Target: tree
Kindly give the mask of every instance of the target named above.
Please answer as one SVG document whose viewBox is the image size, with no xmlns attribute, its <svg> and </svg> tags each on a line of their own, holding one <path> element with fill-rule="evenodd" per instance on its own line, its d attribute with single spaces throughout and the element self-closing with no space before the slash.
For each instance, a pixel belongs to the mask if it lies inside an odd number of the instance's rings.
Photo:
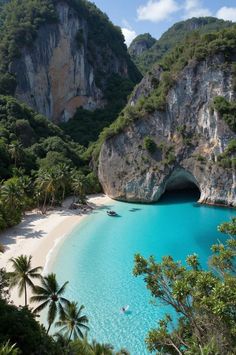
<svg viewBox="0 0 236 355">
<path fill-rule="evenodd" d="M 232 221 L 219 226 L 220 231 L 229 233 L 231 237 L 224 243 L 219 243 L 212 246 L 213 255 L 210 264 L 214 269 L 202 270 L 197 255 L 188 256 L 186 260 L 188 267 L 184 266 L 179 262 L 175 262 L 171 256 L 163 257 L 162 262 L 157 263 L 153 257 L 146 259 L 139 255 L 135 256 L 134 276 L 143 275 L 144 280 L 154 299 L 160 301 L 174 310 L 176 315 L 174 321 L 168 314 L 159 323 L 159 327 L 150 331 L 146 340 L 149 350 L 171 354 L 200 355 L 204 354 L 211 355 L 220 354 L 231 355 L 236 352 L 236 247 L 235 231 L 236 223 L 236 217 Z"/>
<path fill-rule="evenodd" d="M 84 175 L 81 172 L 77 171 L 76 170 L 72 176 L 72 189 L 74 193 L 74 196 L 78 198 L 81 203 L 84 203 L 86 198 L 85 189 L 86 191 L 86 179 Z"/>
<path fill-rule="evenodd" d="M 58 312 L 61 319 L 64 315 L 64 307 L 70 302 L 65 298 L 63 296 L 68 282 L 66 282 L 60 287 L 56 279 L 56 275 L 53 273 L 51 273 L 41 279 L 41 286 L 35 286 L 33 290 L 34 296 L 31 297 L 31 302 L 43 302 L 39 306 L 34 309 L 34 313 L 40 312 L 48 306 L 48 317 L 47 315 L 48 324 L 47 335 L 50 329 L 58 314 Z"/>
<path fill-rule="evenodd" d="M 47 336 L 46 332 L 43 326 L 39 324 L 35 317 L 29 309 L 28 307 L 17 307 L 11 304 L 7 304 L 5 300 L 0 300 L 0 313 L 1 317 L 0 326 L 0 344 L 6 344 L 9 340 L 10 344 L 15 344 L 21 350 L 20 354 L 39 355 L 62 355 L 62 352 L 57 351 L 57 346 L 51 337 Z"/>
<path fill-rule="evenodd" d="M 64 313 L 61 318 L 56 324 L 56 326 L 61 327 L 62 327 L 61 332 L 65 332 L 70 342 L 71 338 L 75 339 L 79 337 L 82 338 L 84 337 L 82 330 L 82 329 L 89 330 L 89 328 L 86 324 L 88 323 L 88 319 L 85 315 L 81 315 L 82 309 L 83 311 L 84 307 L 82 304 L 78 310 L 78 306 L 77 302 L 71 302 L 65 305 Z"/>
<path fill-rule="evenodd" d="M 9 276 L 5 269 L 3 268 L 1 268 L 0 271 L 0 299 L 4 299 L 8 301 L 9 299 Z"/>
<path fill-rule="evenodd" d="M 151 152 L 151 154 L 156 152 L 157 148 L 157 146 L 153 139 L 150 137 L 146 136 L 144 139 L 144 147 L 150 154 Z"/>
<path fill-rule="evenodd" d="M 46 205 L 49 197 L 51 198 L 53 204 L 58 185 L 56 177 L 54 172 L 53 169 L 46 170 L 42 169 L 38 170 L 38 175 L 36 181 L 36 185 L 40 195 L 41 193 L 43 197 L 43 200 L 42 213 L 46 213 L 47 209 Z"/>
<path fill-rule="evenodd" d="M 23 152 L 23 147 L 21 143 L 17 140 L 16 141 L 12 141 L 12 142 L 9 146 L 9 152 L 11 156 L 11 157 L 14 161 L 14 166 L 16 167 L 18 162 L 19 162 L 22 156 Z"/>
<path fill-rule="evenodd" d="M 24 292 L 25 298 L 25 306 L 27 306 L 27 286 L 32 287 L 30 288 L 34 289 L 34 284 L 32 280 L 30 279 L 37 279 L 41 278 L 41 276 L 39 272 L 42 270 L 42 267 L 38 267 L 32 268 L 31 262 L 32 258 L 32 256 L 20 255 L 22 256 L 20 256 L 16 258 L 11 258 L 10 261 L 12 262 L 13 272 L 9 273 L 10 282 L 10 286 L 13 287 L 18 286 L 19 290 L 19 297 L 20 295 L 21 297 Z"/>
<path fill-rule="evenodd" d="M 82 339 L 78 339 L 70 344 L 70 346 L 71 354 L 75 355 L 79 354 L 88 355 L 113 355 L 113 346 L 109 344 L 103 344 L 99 343 L 94 340 L 90 343 L 86 337 L 81 340 Z"/>
<path fill-rule="evenodd" d="M 7 204 L 10 208 L 14 207 L 14 209 L 21 209 L 22 205 L 22 199 L 24 195 L 24 194 L 19 178 L 15 177 L 14 177 L 10 179 L 9 179 L 2 184 L 1 189 L 1 196 L 5 204 Z"/>
<path fill-rule="evenodd" d="M 10 346 L 9 341 L 5 342 L 7 343 L 1 345 L 0 343 L 0 355 L 16 355 L 20 354 L 19 349 L 16 348 L 15 344 L 11 345 Z"/>
<path fill-rule="evenodd" d="M 66 189 L 69 185 L 71 176 L 70 171 L 70 169 L 68 165 L 64 163 L 60 163 L 55 167 L 56 171 L 58 187 L 58 189 L 62 191 L 61 200 L 64 201 Z"/>
</svg>

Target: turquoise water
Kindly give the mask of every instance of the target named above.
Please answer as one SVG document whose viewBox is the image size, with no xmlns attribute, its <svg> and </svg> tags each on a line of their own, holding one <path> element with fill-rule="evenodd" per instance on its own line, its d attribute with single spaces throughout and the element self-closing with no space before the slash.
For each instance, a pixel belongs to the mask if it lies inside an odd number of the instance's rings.
<svg viewBox="0 0 236 355">
<path fill-rule="evenodd" d="M 84 304 L 86 313 L 89 319 L 90 337 L 95 338 L 99 341 L 113 344 L 118 349 L 125 346 L 133 355 L 148 354 L 145 345 L 144 340 L 148 330 L 156 326 L 157 322 L 163 315 L 166 309 L 162 306 L 155 306 L 150 304 L 150 295 L 146 289 L 143 280 L 132 276 L 134 254 L 139 252 L 146 257 L 153 254 L 159 261 L 163 255 L 171 255 L 177 260 L 184 260 L 186 256 L 192 253 L 199 253 L 202 263 L 206 266 L 210 251 L 210 247 L 219 237 L 222 241 L 226 237 L 216 232 L 217 225 L 235 215 L 235 211 L 231 209 L 202 206 L 195 204 L 196 197 L 193 193 L 179 192 L 166 195 L 159 204 L 146 205 L 115 202 L 103 209 L 94 212 L 83 221 L 70 235 L 59 248 L 51 270 L 57 273 L 60 283 L 69 280 L 66 296 L 70 299 L 78 301 L 79 304 Z M 114 209 L 121 217 L 110 217 L 106 215 L 106 208 Z M 119 311 L 122 305 L 130 305 L 128 314 L 123 315 Z M 130 212 L 132 208 L 136 208 L 136 212 Z"/>
</svg>

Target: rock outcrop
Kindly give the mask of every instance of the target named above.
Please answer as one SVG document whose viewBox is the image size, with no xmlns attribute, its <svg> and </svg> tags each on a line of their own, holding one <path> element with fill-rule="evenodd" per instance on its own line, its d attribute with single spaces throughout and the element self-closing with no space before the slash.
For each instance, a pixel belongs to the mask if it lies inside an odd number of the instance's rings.
<svg viewBox="0 0 236 355">
<path fill-rule="evenodd" d="M 198 62 L 192 62 L 186 66 L 169 92 L 167 98 L 166 111 L 155 111 L 155 112 L 135 121 L 122 132 L 115 136 L 106 140 L 101 149 L 99 161 L 99 178 L 106 194 L 115 199 L 129 201 L 152 202 L 157 201 L 167 189 L 175 189 L 195 186 L 201 191 L 200 202 L 212 204 L 222 204 L 236 207 L 236 171 L 234 166 L 230 168 L 223 168 L 218 162 L 219 154 L 224 152 L 229 142 L 236 137 L 235 133 L 231 131 L 220 115 L 213 108 L 213 101 L 216 96 L 222 96 L 230 101 L 235 100 L 235 93 L 233 89 L 231 65 L 226 63 L 222 53 Z M 134 105 L 141 96 L 146 97 L 153 90 L 151 77 L 146 76 L 134 92 L 128 105 Z M 145 137 L 149 137 L 156 145 L 155 151 L 150 153 L 145 147 Z M 160 81 L 161 71 L 159 68 L 155 73 L 156 81 Z"/>
<path fill-rule="evenodd" d="M 58 20 L 54 23 L 47 23 L 40 27 L 33 45 L 22 49 L 20 57 L 14 60 L 10 67 L 10 71 L 16 75 L 17 85 L 15 96 L 20 100 L 26 103 L 36 111 L 46 116 L 55 122 L 66 121 L 75 113 L 77 107 L 81 107 L 91 110 L 103 107 L 105 103 L 104 97 L 104 93 L 106 82 L 112 74 L 116 73 L 123 77 L 130 77 L 129 69 L 132 64 L 128 55 L 120 56 L 107 44 L 96 43 L 96 37 L 91 44 L 90 26 L 92 25 L 77 11 L 66 2 L 62 1 L 55 4 Z"/>
<path fill-rule="evenodd" d="M 149 33 L 145 33 L 136 37 L 132 42 L 129 47 L 129 52 L 132 58 L 138 57 L 139 56 L 145 51 L 152 47 L 153 45 L 156 41 Z"/>
</svg>

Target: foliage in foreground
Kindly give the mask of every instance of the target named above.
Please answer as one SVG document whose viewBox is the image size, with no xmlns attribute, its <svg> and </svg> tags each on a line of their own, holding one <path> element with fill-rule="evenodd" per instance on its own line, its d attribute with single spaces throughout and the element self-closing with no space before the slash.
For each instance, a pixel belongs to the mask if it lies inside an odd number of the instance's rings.
<svg viewBox="0 0 236 355">
<path fill-rule="evenodd" d="M 179 262 L 175 262 L 171 256 L 163 257 L 162 262 L 156 262 L 153 257 L 146 259 L 139 255 L 135 256 L 134 276 L 142 276 L 155 302 L 160 302 L 170 307 L 176 312 L 178 319 L 173 319 L 168 313 L 159 323 L 159 327 L 150 331 L 146 340 L 148 349 L 159 353 L 195 355 L 222 355 L 220 354 L 231 355 L 236 353 L 236 238 L 236 217 L 231 222 L 225 223 L 219 227 L 219 232 L 226 233 L 231 237 L 224 243 L 220 242 L 212 247 L 213 254 L 210 261 L 210 267 L 206 270 L 202 269 L 197 254 L 188 256 L 186 260 L 186 266 Z"/>
<path fill-rule="evenodd" d="M 11 260 L 12 265 L 17 266 L 15 272 L 7 273 L 4 269 L 0 269 L 0 312 L 1 316 L 0 329 L 0 355 L 80 355 L 129 355 L 129 351 L 122 349 L 116 353 L 110 344 L 102 344 L 95 341 L 90 342 L 87 338 L 87 331 L 89 331 L 88 322 L 88 318 L 82 314 L 84 306 L 78 306 L 77 302 L 71 302 L 63 297 L 68 281 L 59 287 L 55 274 L 50 274 L 40 277 L 41 285 L 35 285 L 31 279 L 35 272 L 31 268 L 31 257 L 22 255 Z M 26 295 L 28 286 L 32 289 L 33 293 L 31 300 L 39 304 L 33 311 L 28 305 L 23 307 L 17 307 L 9 303 L 9 287 L 15 286 Z M 48 331 L 36 320 L 40 312 L 47 307 L 48 317 Z M 59 332 L 52 336 L 48 334 L 49 330 L 57 318 L 56 326 L 59 327 Z M 36 271 L 41 268 L 35 268 Z"/>
</svg>

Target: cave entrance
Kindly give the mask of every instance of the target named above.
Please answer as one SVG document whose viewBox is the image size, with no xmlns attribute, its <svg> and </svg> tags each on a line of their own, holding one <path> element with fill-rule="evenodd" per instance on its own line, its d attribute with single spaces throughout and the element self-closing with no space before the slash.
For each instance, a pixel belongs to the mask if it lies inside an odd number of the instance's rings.
<svg viewBox="0 0 236 355">
<path fill-rule="evenodd" d="M 198 183 L 196 179 L 193 174 L 182 168 L 174 170 L 174 171 L 168 178 L 165 183 L 165 187 L 161 199 L 162 203 L 165 200 L 175 200 L 173 201 L 179 200 L 186 201 L 197 201 L 200 199 L 201 193 Z"/>
</svg>

